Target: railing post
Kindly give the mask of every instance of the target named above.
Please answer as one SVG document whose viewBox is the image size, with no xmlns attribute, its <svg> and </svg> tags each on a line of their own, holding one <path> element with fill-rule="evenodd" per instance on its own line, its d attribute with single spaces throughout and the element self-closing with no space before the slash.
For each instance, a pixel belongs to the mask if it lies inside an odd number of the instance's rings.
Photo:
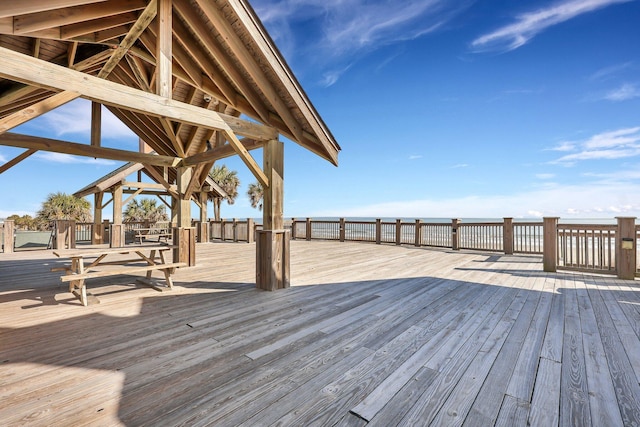
<svg viewBox="0 0 640 427">
<path fill-rule="evenodd" d="M 312 237 L 312 227 L 311 218 L 306 218 L 306 240 L 310 241 Z"/>
<path fill-rule="evenodd" d="M 220 223 L 220 225 L 221 241 L 225 242 L 223 241 L 227 240 L 225 239 L 226 235 L 225 230 L 225 221 L 222 217 Z"/>
<path fill-rule="evenodd" d="M 381 219 L 376 219 L 376 244 L 381 244 L 381 234 L 382 228 Z"/>
<path fill-rule="evenodd" d="M 415 244 L 416 248 L 421 246 L 422 236 L 422 232 L 421 221 L 420 219 L 416 219 L 415 224 Z"/>
<path fill-rule="evenodd" d="M 396 236 L 395 240 L 396 240 L 395 244 L 399 246 L 402 242 L 401 230 L 402 228 L 402 223 L 401 219 L 396 219 Z"/>
<path fill-rule="evenodd" d="M 15 224 L 13 220 L 5 220 L 4 223 L 3 241 L 4 249 L 4 253 L 14 253 L 14 244 Z"/>
<path fill-rule="evenodd" d="M 339 228 L 340 226 L 339 233 L 339 238 L 340 242 L 344 242 L 345 240 L 345 233 L 346 235 L 345 228 L 345 218 L 340 218 L 339 223 L 340 221 Z"/>
<path fill-rule="evenodd" d="M 556 272 L 557 268 L 557 247 L 558 249 L 557 235 L 558 217 L 543 217 L 543 270 L 546 272 Z"/>
<path fill-rule="evenodd" d="M 109 220 L 103 220 L 100 231 L 99 232 L 99 244 L 109 243 L 108 240 L 109 236 L 110 222 Z"/>
<path fill-rule="evenodd" d="M 504 253 L 511 256 L 514 252 L 514 235 L 513 218 L 504 217 L 503 222 L 503 245 Z"/>
<path fill-rule="evenodd" d="M 617 277 L 621 279 L 632 280 L 635 278 L 636 266 L 636 253 L 637 249 L 636 244 L 635 217 L 617 217 L 616 244 L 616 249 L 615 253 Z"/>
<path fill-rule="evenodd" d="M 233 241 L 236 242 L 238 241 L 237 232 L 237 218 L 233 218 L 232 227 Z"/>
<path fill-rule="evenodd" d="M 255 223 L 253 218 L 247 218 L 247 242 L 250 243 L 254 243 L 255 239 Z"/>
<path fill-rule="evenodd" d="M 294 218 L 292 218 L 291 223 L 291 239 L 294 240 L 296 239 L 296 219 Z"/>
<path fill-rule="evenodd" d="M 455 250 L 459 250 L 459 248 L 458 227 L 460 223 L 460 219 L 452 219 L 452 226 L 451 237 L 452 249 Z"/>
</svg>

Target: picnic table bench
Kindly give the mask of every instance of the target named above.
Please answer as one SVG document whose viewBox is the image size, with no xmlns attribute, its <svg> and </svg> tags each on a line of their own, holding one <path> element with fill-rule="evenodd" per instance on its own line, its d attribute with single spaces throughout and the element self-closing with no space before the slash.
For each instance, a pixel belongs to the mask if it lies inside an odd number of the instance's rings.
<svg viewBox="0 0 640 427">
<path fill-rule="evenodd" d="M 174 249 L 176 245 L 162 245 L 108 248 L 66 249 L 53 251 L 54 255 L 60 258 L 68 258 L 71 263 L 62 267 L 53 267 L 51 271 L 62 271 L 66 273 L 61 276 L 61 282 L 69 282 L 69 292 L 73 293 L 80 300 L 84 306 L 88 304 L 85 280 L 93 278 L 132 274 L 146 272 L 146 278 L 137 278 L 138 281 L 159 291 L 167 289 L 173 289 L 173 282 L 171 277 L 176 268 L 188 266 L 182 262 L 167 263 L 164 254 L 167 250 Z M 162 287 L 151 280 L 151 273 L 155 270 L 161 270 L 164 274 L 166 286 Z M 114 255 L 125 255 L 130 253 L 136 257 L 112 259 Z"/>
</svg>

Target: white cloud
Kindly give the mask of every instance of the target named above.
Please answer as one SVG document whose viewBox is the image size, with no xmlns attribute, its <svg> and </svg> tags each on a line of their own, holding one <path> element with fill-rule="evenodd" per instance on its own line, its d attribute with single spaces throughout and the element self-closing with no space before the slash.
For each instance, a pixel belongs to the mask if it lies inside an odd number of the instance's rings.
<svg viewBox="0 0 640 427">
<path fill-rule="evenodd" d="M 597 10 L 614 4 L 627 2 L 633 0 L 564 0 L 544 8 L 524 13 L 516 17 L 515 22 L 477 38 L 471 43 L 473 50 L 478 52 L 487 51 L 508 51 L 516 49 L 524 45 L 541 32 L 552 26 L 559 24 L 583 14 Z"/>
<path fill-rule="evenodd" d="M 555 174 L 549 173 L 539 173 L 535 175 L 536 177 L 537 178 L 541 180 L 549 180 L 554 178 L 555 176 Z"/>
<path fill-rule="evenodd" d="M 0 163 L 5 163 L 9 160 L 1 154 L 0 155 Z"/>
<path fill-rule="evenodd" d="M 549 216 L 558 216 L 562 218 L 612 218 L 619 215 L 632 216 L 640 216 L 640 200 L 633 196 L 637 193 L 638 183 L 629 182 L 623 183 L 586 182 L 580 185 L 569 185 L 538 189 L 517 194 L 507 195 L 470 196 L 455 198 L 439 199 L 403 200 L 385 203 L 375 204 L 337 211 L 317 212 L 314 216 L 381 217 L 449 218 L 500 218 L 504 217 L 525 218 Z"/>
<path fill-rule="evenodd" d="M 553 164 L 561 164 L 570 165 L 580 160 L 615 159 L 634 157 L 640 155 L 640 127 L 626 128 L 608 132 L 597 134 L 586 140 L 582 141 L 567 141 L 563 142 L 557 147 L 552 149 L 559 151 L 578 151 L 559 158 L 551 162 Z"/>
<path fill-rule="evenodd" d="M 37 158 L 48 162 L 66 164 L 91 164 L 98 165 L 113 166 L 117 164 L 117 162 L 111 160 L 103 159 L 96 159 L 88 157 L 83 157 L 70 155 L 61 153 L 51 152 L 40 152 L 35 155 L 36 159 Z"/>
<path fill-rule="evenodd" d="M 465 168 L 469 166 L 468 164 L 464 163 L 459 163 L 461 164 L 456 164 L 452 166 L 451 165 L 451 169 Z"/>
<path fill-rule="evenodd" d="M 80 134 L 89 135 L 91 128 L 91 110 L 90 101 L 82 99 L 77 100 L 62 106 L 42 116 L 41 120 L 45 120 L 45 124 L 58 138 L 67 135 Z M 106 139 L 115 138 L 134 137 L 133 132 L 107 109 L 103 106 L 102 111 L 102 137 Z"/>
<path fill-rule="evenodd" d="M 604 81 L 609 79 L 631 68 L 635 68 L 634 62 L 626 62 L 624 63 L 618 64 L 603 68 L 597 71 L 590 76 L 589 75 L 589 80 L 596 81 Z"/>
<path fill-rule="evenodd" d="M 625 83 L 620 87 L 609 92 L 603 98 L 610 101 L 623 101 L 632 99 L 640 97 L 640 89 L 634 84 Z"/>
<path fill-rule="evenodd" d="M 410 155 L 409 158 L 409 160 L 415 160 L 423 158 L 423 156 L 421 155 Z"/>
<path fill-rule="evenodd" d="M 359 57 L 372 51 L 401 41 L 414 39 L 440 29 L 461 11 L 467 8 L 474 0 L 465 0 L 457 2 L 454 6 L 445 0 L 410 0 L 399 2 L 392 0 L 382 0 L 374 2 L 363 0 L 256 0 L 252 3 L 258 15 L 290 63 L 296 63 L 296 56 L 315 59 L 322 62 L 320 70 L 324 75 L 321 83 L 326 86 L 334 84 L 347 69 L 341 64 L 347 60 L 351 63 Z M 294 28 L 303 26 L 305 31 L 294 32 Z M 295 39 L 304 35 L 305 40 Z M 324 66 L 332 71 L 323 71 Z"/>
</svg>

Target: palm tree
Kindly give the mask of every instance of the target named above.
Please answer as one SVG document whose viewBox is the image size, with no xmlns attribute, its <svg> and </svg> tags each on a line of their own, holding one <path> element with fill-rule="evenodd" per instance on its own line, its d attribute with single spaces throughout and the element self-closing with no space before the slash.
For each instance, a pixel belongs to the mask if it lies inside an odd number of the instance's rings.
<svg viewBox="0 0 640 427">
<path fill-rule="evenodd" d="M 262 185 L 258 182 L 249 184 L 247 193 L 249 197 L 250 203 L 253 208 L 257 208 L 261 211 L 263 208 L 263 196 L 264 194 Z"/>
<path fill-rule="evenodd" d="M 37 212 L 36 221 L 41 229 L 46 229 L 53 220 L 74 220 L 77 222 L 92 222 L 91 205 L 87 200 L 63 193 L 55 193 L 49 194 L 47 198 L 43 203 L 41 209 Z"/>
<path fill-rule="evenodd" d="M 213 197 L 214 213 L 214 217 L 216 221 L 220 221 L 221 218 L 220 213 L 221 201 L 226 200 L 229 205 L 233 204 L 238 194 L 238 188 L 240 184 L 240 180 L 237 176 L 237 171 L 229 170 L 225 165 L 220 166 L 214 166 L 209 173 L 209 176 L 226 192 L 227 196 L 225 197 Z"/>
<path fill-rule="evenodd" d="M 166 213 L 164 205 L 157 205 L 157 200 L 146 198 L 139 199 L 141 200 L 134 199 L 128 203 L 123 213 L 125 222 L 137 222 L 148 221 L 152 223 L 160 221 L 167 221 L 168 217 Z"/>
</svg>

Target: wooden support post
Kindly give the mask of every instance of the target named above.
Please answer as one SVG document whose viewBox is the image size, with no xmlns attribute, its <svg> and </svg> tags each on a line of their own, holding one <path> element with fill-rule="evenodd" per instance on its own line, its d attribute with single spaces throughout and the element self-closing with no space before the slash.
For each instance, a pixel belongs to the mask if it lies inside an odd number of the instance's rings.
<svg viewBox="0 0 640 427">
<path fill-rule="evenodd" d="M 3 249 L 4 253 L 14 253 L 14 242 L 15 224 L 13 220 L 4 220 L 3 241 Z"/>
<path fill-rule="evenodd" d="M 420 219 L 416 219 L 415 224 L 415 244 L 416 248 L 421 246 L 422 238 L 422 230 L 421 221 Z"/>
<path fill-rule="evenodd" d="M 381 239 L 382 223 L 381 219 L 376 219 L 376 228 L 375 226 L 376 232 L 376 244 L 381 244 Z"/>
<path fill-rule="evenodd" d="M 53 249 L 71 249 L 76 247 L 75 230 L 75 221 L 71 220 L 55 220 L 54 231 L 55 229 Z"/>
<path fill-rule="evenodd" d="M 284 149 L 282 141 L 272 140 L 266 143 L 263 149 L 264 157 L 264 171 L 269 185 L 264 190 L 263 221 L 263 230 L 257 232 L 256 251 L 256 284 L 259 289 L 271 291 L 290 287 L 290 231 L 284 229 L 283 203 L 284 183 Z"/>
<path fill-rule="evenodd" d="M 195 228 L 191 226 L 191 200 L 184 198 L 193 172 L 193 168 L 177 168 L 177 181 L 176 179 L 178 193 L 177 208 L 177 226 L 175 231 L 174 229 L 173 240 L 174 244 L 178 246 L 174 251 L 174 262 L 185 262 L 189 266 L 195 265 Z"/>
<path fill-rule="evenodd" d="M 232 223 L 232 228 L 233 242 L 238 242 L 238 236 L 237 227 L 238 221 L 237 223 L 237 218 L 233 218 Z"/>
<path fill-rule="evenodd" d="M 224 242 L 225 240 L 225 222 L 224 218 L 221 218 L 220 223 L 220 240 Z"/>
<path fill-rule="evenodd" d="M 173 262 L 183 262 L 190 266 L 195 266 L 196 262 L 196 256 L 195 237 L 196 229 L 193 227 L 173 227 L 173 244 L 179 246 L 173 250 Z"/>
<path fill-rule="evenodd" d="M 621 279 L 630 280 L 634 280 L 635 278 L 637 260 L 636 256 L 637 248 L 637 238 L 635 226 L 636 217 L 617 217 L 616 244 L 616 249 L 615 253 L 617 277 Z"/>
<path fill-rule="evenodd" d="M 124 228 L 122 224 L 123 212 L 123 190 L 122 185 L 117 185 L 114 189 L 112 198 L 113 202 L 113 223 L 110 228 L 109 247 L 120 247 L 124 246 L 125 242 Z"/>
<path fill-rule="evenodd" d="M 247 242 L 250 243 L 254 243 L 255 239 L 255 222 L 253 218 L 247 218 Z"/>
<path fill-rule="evenodd" d="M 102 204 L 104 193 L 100 191 L 94 194 L 94 214 L 93 219 L 92 242 L 93 245 L 100 244 L 104 243 L 104 234 L 102 230 Z"/>
<path fill-rule="evenodd" d="M 199 198 L 200 202 L 200 220 L 198 234 L 198 242 L 202 243 L 210 241 L 209 233 L 209 229 L 207 219 L 207 210 L 208 196 L 207 192 L 202 191 L 204 192 L 200 192 Z"/>
<path fill-rule="evenodd" d="M 396 246 L 397 245 L 401 245 L 402 241 L 402 220 L 400 219 L 396 219 L 395 241 Z"/>
<path fill-rule="evenodd" d="M 503 222 L 503 245 L 504 253 L 511 256 L 514 252 L 514 235 L 513 218 L 504 217 Z"/>
<path fill-rule="evenodd" d="M 557 247 L 558 249 L 557 235 L 558 217 L 543 217 L 543 270 L 546 272 L 557 272 Z"/>
<path fill-rule="evenodd" d="M 305 228 L 306 240 L 309 241 L 312 239 L 312 225 L 311 218 L 306 218 L 306 226 Z"/>
<path fill-rule="evenodd" d="M 460 223 L 460 219 L 452 219 L 452 226 L 451 237 L 452 249 L 455 250 L 459 250 L 459 245 L 458 228 Z"/>
<path fill-rule="evenodd" d="M 101 126 L 102 122 L 101 117 L 101 104 L 97 102 L 92 102 L 91 107 L 91 146 L 97 147 L 101 147 Z"/>
<path fill-rule="evenodd" d="M 344 242 L 345 240 L 345 236 L 346 232 L 345 227 L 345 218 L 340 218 L 339 229 L 339 238 L 340 242 Z"/>
<path fill-rule="evenodd" d="M 291 220 L 291 239 L 294 240 L 296 239 L 296 220 L 297 219 L 293 218 Z"/>
</svg>

